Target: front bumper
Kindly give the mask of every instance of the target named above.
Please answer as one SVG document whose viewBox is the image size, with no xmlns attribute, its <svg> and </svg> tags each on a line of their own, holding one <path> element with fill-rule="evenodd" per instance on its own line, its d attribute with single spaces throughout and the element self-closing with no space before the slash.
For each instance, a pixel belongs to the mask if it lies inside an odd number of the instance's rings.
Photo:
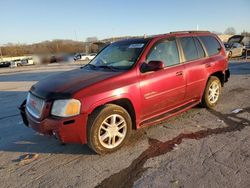
<svg viewBox="0 0 250 188">
<path fill-rule="evenodd" d="M 24 101 L 20 107 L 19 107 L 22 118 L 25 125 L 32 128 L 33 129 L 38 132 L 47 135 L 56 135 L 56 137 L 58 137 L 61 142 L 66 143 L 79 143 L 83 144 L 87 143 L 86 132 L 87 119 L 87 115 L 83 114 L 76 116 L 68 118 L 64 118 L 48 117 L 42 120 L 38 120 L 31 115 L 27 110 L 26 112 L 26 101 Z"/>
</svg>

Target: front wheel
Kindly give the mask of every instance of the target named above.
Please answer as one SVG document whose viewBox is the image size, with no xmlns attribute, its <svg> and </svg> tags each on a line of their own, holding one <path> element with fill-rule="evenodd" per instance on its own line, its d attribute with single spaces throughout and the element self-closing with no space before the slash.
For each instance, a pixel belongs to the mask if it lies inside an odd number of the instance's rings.
<svg viewBox="0 0 250 188">
<path fill-rule="evenodd" d="M 214 76 L 211 76 L 208 81 L 202 98 L 202 106 L 209 108 L 213 108 L 218 103 L 221 93 L 221 83 L 218 77 Z"/>
<path fill-rule="evenodd" d="M 107 104 L 94 111 L 93 114 L 90 115 L 88 123 L 88 146 L 92 149 L 99 154 L 104 154 L 109 153 L 115 151 L 121 147 L 130 135 L 132 128 L 132 121 L 130 116 L 128 112 L 123 108 L 117 105 L 111 104 Z"/>
</svg>

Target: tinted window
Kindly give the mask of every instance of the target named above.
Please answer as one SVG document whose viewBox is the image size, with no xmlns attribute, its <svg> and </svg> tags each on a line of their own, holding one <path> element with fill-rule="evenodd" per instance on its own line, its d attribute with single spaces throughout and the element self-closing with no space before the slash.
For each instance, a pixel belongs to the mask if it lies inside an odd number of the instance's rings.
<svg viewBox="0 0 250 188">
<path fill-rule="evenodd" d="M 199 57 L 193 37 L 184 37 L 180 38 L 180 41 L 182 46 L 186 61 L 190 61 L 196 59 L 200 58 Z"/>
<path fill-rule="evenodd" d="M 152 48 L 150 53 L 149 54 L 147 58 L 147 62 L 154 60 L 162 61 L 166 67 L 169 66 L 171 66 L 179 63 L 179 55 L 177 47 L 176 42 L 175 40 L 165 40 L 160 42 L 159 42 Z"/>
<path fill-rule="evenodd" d="M 210 36 L 202 36 L 198 37 L 200 38 L 205 47 L 207 51 L 209 56 L 214 55 L 218 53 L 219 53 L 221 47 L 218 41 L 214 37 Z"/>
<path fill-rule="evenodd" d="M 199 58 L 201 58 L 205 57 L 205 53 L 203 48 L 199 40 L 195 37 L 194 38 L 198 52 Z"/>
</svg>

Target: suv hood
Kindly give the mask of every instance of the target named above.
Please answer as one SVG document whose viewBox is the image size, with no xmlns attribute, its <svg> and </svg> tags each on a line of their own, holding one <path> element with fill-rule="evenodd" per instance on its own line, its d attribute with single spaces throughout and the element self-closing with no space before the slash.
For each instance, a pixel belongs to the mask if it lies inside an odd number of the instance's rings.
<svg viewBox="0 0 250 188">
<path fill-rule="evenodd" d="M 82 68 L 83 69 L 78 69 L 58 74 L 47 78 L 40 81 L 31 87 L 30 92 L 39 97 L 44 99 L 48 101 L 50 100 L 57 99 L 64 99 L 69 98 L 76 92 L 91 85 L 103 80 L 117 75 L 123 73 L 121 72 L 115 72 L 101 71 L 93 70 Z"/>
<path fill-rule="evenodd" d="M 237 43 L 241 43 L 244 37 L 245 36 L 239 35 L 235 35 L 233 36 L 228 39 L 228 43 L 230 44 Z"/>
</svg>

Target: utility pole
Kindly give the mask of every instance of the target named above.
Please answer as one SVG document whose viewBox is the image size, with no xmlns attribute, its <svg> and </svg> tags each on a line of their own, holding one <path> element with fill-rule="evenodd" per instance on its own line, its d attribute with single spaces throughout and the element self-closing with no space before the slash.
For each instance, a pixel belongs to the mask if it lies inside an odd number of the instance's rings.
<svg viewBox="0 0 250 188">
<path fill-rule="evenodd" d="M 1 45 L 0 47 L 0 51 L 1 61 L 3 59 Z"/>
<path fill-rule="evenodd" d="M 199 25 L 197 24 L 196 29 L 198 32 L 199 28 Z"/>
</svg>

